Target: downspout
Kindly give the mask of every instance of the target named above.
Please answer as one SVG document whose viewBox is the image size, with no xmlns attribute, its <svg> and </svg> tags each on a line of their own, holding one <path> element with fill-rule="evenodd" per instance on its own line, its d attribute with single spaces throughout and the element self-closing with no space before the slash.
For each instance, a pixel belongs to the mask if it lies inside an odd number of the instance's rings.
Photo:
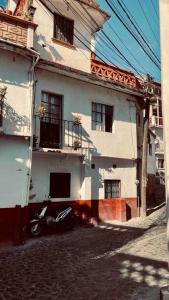
<svg viewBox="0 0 169 300">
<path fill-rule="evenodd" d="M 35 99 L 34 92 L 34 71 L 37 64 L 40 58 L 40 54 L 37 53 L 34 57 L 33 55 L 33 60 L 32 65 L 29 71 L 28 70 L 29 85 L 30 97 L 31 101 L 30 108 L 30 123 L 31 121 L 30 128 L 30 141 L 28 153 L 28 170 L 27 174 L 28 178 L 27 185 L 26 202 L 26 206 L 28 206 L 29 200 L 29 192 L 31 176 L 32 158 L 33 140 L 33 126 L 34 108 L 34 97 Z"/>
</svg>

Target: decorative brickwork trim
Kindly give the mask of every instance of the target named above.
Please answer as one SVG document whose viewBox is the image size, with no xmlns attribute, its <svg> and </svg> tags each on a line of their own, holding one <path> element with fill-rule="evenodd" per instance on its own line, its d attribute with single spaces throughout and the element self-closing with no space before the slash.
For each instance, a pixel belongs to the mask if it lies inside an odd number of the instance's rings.
<svg viewBox="0 0 169 300">
<path fill-rule="evenodd" d="M 97 60 L 93 59 L 93 55 L 92 53 L 91 66 L 91 73 L 97 75 L 95 76 L 100 77 L 103 79 L 112 81 L 117 82 L 120 84 L 126 85 L 127 86 L 131 88 L 138 88 L 140 87 L 139 83 L 136 78 L 134 74 L 120 69 L 110 65 L 105 64 Z"/>
<path fill-rule="evenodd" d="M 27 24 L 22 24 L 18 19 L 18 21 L 6 18 L 4 16 L 0 15 L 0 37 L 6 40 L 8 40 L 16 43 L 17 44 L 24 46 L 27 46 Z"/>
</svg>

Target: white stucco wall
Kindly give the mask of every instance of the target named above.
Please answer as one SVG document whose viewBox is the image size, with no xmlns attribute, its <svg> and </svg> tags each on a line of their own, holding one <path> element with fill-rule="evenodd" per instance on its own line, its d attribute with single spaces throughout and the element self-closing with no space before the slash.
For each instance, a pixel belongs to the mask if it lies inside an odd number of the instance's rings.
<svg viewBox="0 0 169 300">
<path fill-rule="evenodd" d="M 136 166 L 134 161 L 115 159 L 106 159 L 96 158 L 98 159 L 93 159 L 92 163 L 96 164 L 95 165 L 95 169 L 91 169 L 92 194 L 92 199 L 104 199 L 105 197 L 104 180 L 120 180 L 121 184 L 121 195 L 119 195 L 123 198 L 132 197 L 137 197 L 136 175 Z M 113 165 L 117 165 L 114 168 Z"/>
<path fill-rule="evenodd" d="M 61 156 L 63 155 L 51 154 L 53 153 L 45 154 L 33 153 L 32 170 L 32 176 L 31 174 L 32 182 L 32 187 L 30 191 L 30 198 L 29 202 L 41 202 L 48 199 L 50 188 L 50 173 L 71 173 L 71 186 L 70 190 L 71 196 L 67 198 L 60 198 L 58 199 L 56 198 L 50 199 L 54 201 L 64 200 L 68 201 L 70 200 L 81 199 L 81 190 L 80 192 L 81 186 L 81 166 L 80 157 L 73 158 L 67 155 Z M 64 181 L 63 184 L 64 187 Z"/>
<path fill-rule="evenodd" d="M 34 0 L 34 5 L 37 9 L 35 14 L 34 21 L 38 26 L 35 32 L 35 36 L 34 47 L 41 53 L 41 58 L 62 64 L 71 67 L 82 70 L 83 71 L 90 72 L 90 66 L 91 64 L 90 59 L 91 51 L 90 53 L 91 45 L 90 47 L 91 39 L 91 31 L 89 27 L 88 28 L 83 24 L 80 16 L 74 14 L 71 9 L 67 10 L 67 7 L 64 1 L 62 1 L 62 4 L 58 3 L 56 5 L 59 10 L 59 12 L 70 19 L 74 20 L 74 32 L 76 36 L 74 36 L 74 43 L 75 49 L 68 48 L 62 45 L 57 44 L 52 41 L 54 29 L 54 17 L 52 13 L 41 4 L 38 0 Z M 82 44 L 76 37 L 77 35 L 83 42 Z M 85 47 L 83 43 L 85 43 L 89 49 Z M 83 36 L 79 35 L 78 30 Z M 45 47 L 41 46 L 45 44 Z"/>
<path fill-rule="evenodd" d="M 130 159 L 137 158 L 136 122 L 136 112 L 135 103 L 126 100 L 129 98 L 130 100 L 134 98 L 126 94 L 91 84 L 85 83 L 78 80 L 69 78 L 42 70 L 37 71 L 37 78 L 38 80 L 36 90 L 36 105 L 41 104 L 41 92 L 44 91 L 53 93 L 63 95 L 63 119 L 73 121 L 73 114 L 79 113 L 82 117 L 83 137 L 82 146 L 90 150 L 90 154 L 112 157 Z M 92 123 L 91 118 L 92 102 L 110 105 L 114 107 L 113 133 L 96 131 L 91 129 Z M 36 130 L 36 135 L 39 135 L 39 122 L 37 119 Z"/>
<path fill-rule="evenodd" d="M 6 99 L 4 100 L 3 115 L 3 130 L 5 134 L 16 135 L 21 135 L 30 136 L 30 122 L 31 106 L 30 87 L 29 89 L 28 73 L 30 66 L 30 62 L 25 58 L 12 52 L 5 51 L 0 49 L 0 87 L 6 86 L 7 90 Z"/>
<path fill-rule="evenodd" d="M 23 137 L 12 137 L 0 136 L 0 208 L 14 207 L 17 205 L 25 206 L 27 201 L 28 180 L 29 168 L 29 140 L 27 140 Z"/>
<path fill-rule="evenodd" d="M 87 162 L 82 162 L 81 158 L 74 158 L 67 155 L 62 156 L 62 155 L 51 153 L 41 154 L 37 152 L 33 153 L 32 177 L 32 183 L 30 191 L 30 203 L 37 202 L 41 202 L 46 199 L 48 199 L 50 188 L 50 173 L 71 173 L 71 195 L 67 198 L 52 198 L 51 201 L 62 201 L 77 200 L 104 199 L 104 180 L 108 179 L 111 180 L 115 179 L 121 181 L 121 197 L 137 197 L 136 174 L 136 169 L 135 162 L 127 160 L 97 158 L 92 160 L 92 163 L 95 164 L 95 169 L 91 169 L 91 164 Z M 112 167 L 116 164 L 116 168 Z"/>
</svg>

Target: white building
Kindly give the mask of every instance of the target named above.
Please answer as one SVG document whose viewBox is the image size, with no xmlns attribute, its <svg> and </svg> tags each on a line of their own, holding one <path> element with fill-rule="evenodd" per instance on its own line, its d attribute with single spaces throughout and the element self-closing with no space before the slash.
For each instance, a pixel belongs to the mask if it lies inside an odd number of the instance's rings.
<svg viewBox="0 0 169 300">
<path fill-rule="evenodd" d="M 161 91 L 161 85 L 157 83 L 154 83 L 154 88 L 152 84 L 153 93 L 155 94 L 155 99 L 150 106 L 150 127 L 156 136 L 155 145 L 156 166 L 156 174 L 157 176 L 161 176 L 161 178 L 164 178 L 164 148 L 163 129 L 163 117 L 162 110 Z"/>
<path fill-rule="evenodd" d="M 13 239 L 15 243 L 22 239 L 22 229 L 30 217 L 39 207 L 43 200 L 51 199 L 51 206 L 69 203 L 73 205 L 77 214 L 84 220 L 110 220 L 115 219 L 124 220 L 138 216 L 138 159 L 136 115 L 142 114 L 137 101 L 142 101 L 142 95 L 139 91 L 139 84 L 133 74 L 104 64 L 96 60 L 91 54 L 95 49 L 95 32 L 101 28 L 109 16 L 93 1 L 61 1 L 33 0 L 31 4 L 36 8 L 35 15 L 32 22 L 30 1 L 21 1 L 8 0 L 8 8 L 16 16 L 0 13 L 0 87 L 7 86 L 7 93 L 4 102 L 0 141 L 1 184 L 0 189 L 0 218 L 3 225 L 3 232 L 4 238 Z"/>
</svg>

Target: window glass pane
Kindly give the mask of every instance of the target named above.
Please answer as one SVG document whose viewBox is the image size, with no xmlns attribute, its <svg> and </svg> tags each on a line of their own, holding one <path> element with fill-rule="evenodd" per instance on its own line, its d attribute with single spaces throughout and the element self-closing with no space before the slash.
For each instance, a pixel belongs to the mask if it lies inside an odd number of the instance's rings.
<svg viewBox="0 0 169 300">
<path fill-rule="evenodd" d="M 93 112 L 92 116 L 92 120 L 95 121 L 97 121 L 97 113 Z"/>
<path fill-rule="evenodd" d="M 55 22 L 54 33 L 54 37 L 67 43 L 73 44 L 74 25 L 74 21 L 67 18 L 58 14 L 55 14 Z"/>
<path fill-rule="evenodd" d="M 118 180 L 105 180 L 105 198 L 119 198 L 120 196 L 120 181 Z"/>
<path fill-rule="evenodd" d="M 96 110 L 98 111 L 96 112 L 101 112 L 102 111 L 101 108 L 102 110 L 101 104 L 97 104 Z"/>
<path fill-rule="evenodd" d="M 99 123 L 101 123 L 101 114 L 97 113 L 96 116 L 96 121 Z"/>
<path fill-rule="evenodd" d="M 92 129 L 103 131 L 110 132 L 112 132 L 113 114 L 113 106 L 104 105 L 99 103 L 92 103 L 92 122 L 98 123 L 96 125 L 92 124 Z"/>
</svg>

